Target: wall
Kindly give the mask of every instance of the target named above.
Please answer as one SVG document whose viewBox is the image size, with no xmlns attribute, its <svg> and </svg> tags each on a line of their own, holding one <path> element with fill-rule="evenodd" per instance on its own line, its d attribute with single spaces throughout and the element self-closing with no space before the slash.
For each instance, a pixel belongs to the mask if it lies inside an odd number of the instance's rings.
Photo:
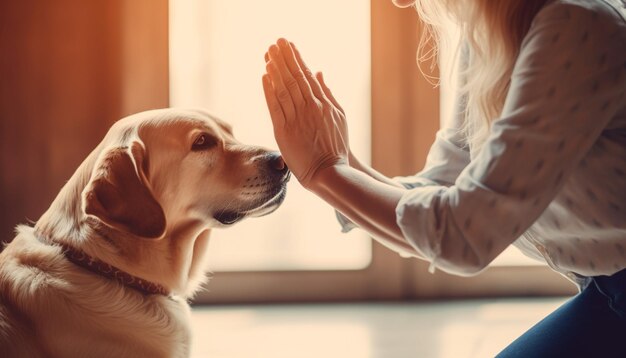
<svg viewBox="0 0 626 358">
<path fill-rule="evenodd" d="M 47 208 L 62 186 L 86 156 L 99 142 L 113 122 L 125 115 L 146 109 L 168 106 L 168 91 L 167 0 L 89 0 L 50 0 L 0 1 L 0 240 L 6 242 L 12 240 L 14 227 L 18 224 L 36 220 Z"/>
</svg>

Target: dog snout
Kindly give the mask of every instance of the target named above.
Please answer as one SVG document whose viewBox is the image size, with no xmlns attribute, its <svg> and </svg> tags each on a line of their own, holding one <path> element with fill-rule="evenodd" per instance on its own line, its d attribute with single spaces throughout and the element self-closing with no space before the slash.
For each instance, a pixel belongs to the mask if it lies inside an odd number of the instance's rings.
<svg viewBox="0 0 626 358">
<path fill-rule="evenodd" d="M 268 155 L 268 164 L 270 169 L 277 174 L 286 175 L 289 173 L 289 170 L 281 155 L 277 152 L 273 152 Z"/>
</svg>

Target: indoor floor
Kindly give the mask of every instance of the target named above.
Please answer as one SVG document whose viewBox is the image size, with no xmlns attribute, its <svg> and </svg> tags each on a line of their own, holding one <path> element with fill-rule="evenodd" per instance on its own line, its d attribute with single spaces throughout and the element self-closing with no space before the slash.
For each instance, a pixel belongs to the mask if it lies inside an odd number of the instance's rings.
<svg viewBox="0 0 626 358">
<path fill-rule="evenodd" d="M 192 322 L 194 335 L 192 357 L 247 358 L 306 358 L 311 357 L 376 358 L 433 357 L 441 358 L 492 357 L 513 340 L 564 302 L 567 298 L 542 298 L 538 299 L 512 299 L 462 300 L 439 302 L 393 303 L 290 304 L 272 305 L 194 306 L 192 316 Z"/>
</svg>

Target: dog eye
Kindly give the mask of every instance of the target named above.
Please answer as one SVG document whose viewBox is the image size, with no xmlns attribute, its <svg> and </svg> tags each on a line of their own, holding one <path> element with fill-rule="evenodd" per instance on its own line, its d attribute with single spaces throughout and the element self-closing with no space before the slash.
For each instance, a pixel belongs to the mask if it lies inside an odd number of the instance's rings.
<svg viewBox="0 0 626 358">
<path fill-rule="evenodd" d="M 192 146 L 192 150 L 194 151 L 198 151 L 208 149 L 216 145 L 217 144 L 217 140 L 213 137 L 206 134 L 200 134 L 195 140 Z"/>
</svg>

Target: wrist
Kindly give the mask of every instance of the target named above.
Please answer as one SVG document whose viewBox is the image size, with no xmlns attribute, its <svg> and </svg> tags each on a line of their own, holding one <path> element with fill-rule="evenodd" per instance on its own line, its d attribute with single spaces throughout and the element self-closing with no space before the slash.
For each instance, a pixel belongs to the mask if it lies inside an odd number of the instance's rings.
<svg viewBox="0 0 626 358">
<path fill-rule="evenodd" d="M 318 194 L 329 189 L 333 187 L 333 183 L 336 183 L 343 170 L 350 166 L 346 163 L 336 163 L 319 169 L 304 188 L 314 193 Z"/>
</svg>

